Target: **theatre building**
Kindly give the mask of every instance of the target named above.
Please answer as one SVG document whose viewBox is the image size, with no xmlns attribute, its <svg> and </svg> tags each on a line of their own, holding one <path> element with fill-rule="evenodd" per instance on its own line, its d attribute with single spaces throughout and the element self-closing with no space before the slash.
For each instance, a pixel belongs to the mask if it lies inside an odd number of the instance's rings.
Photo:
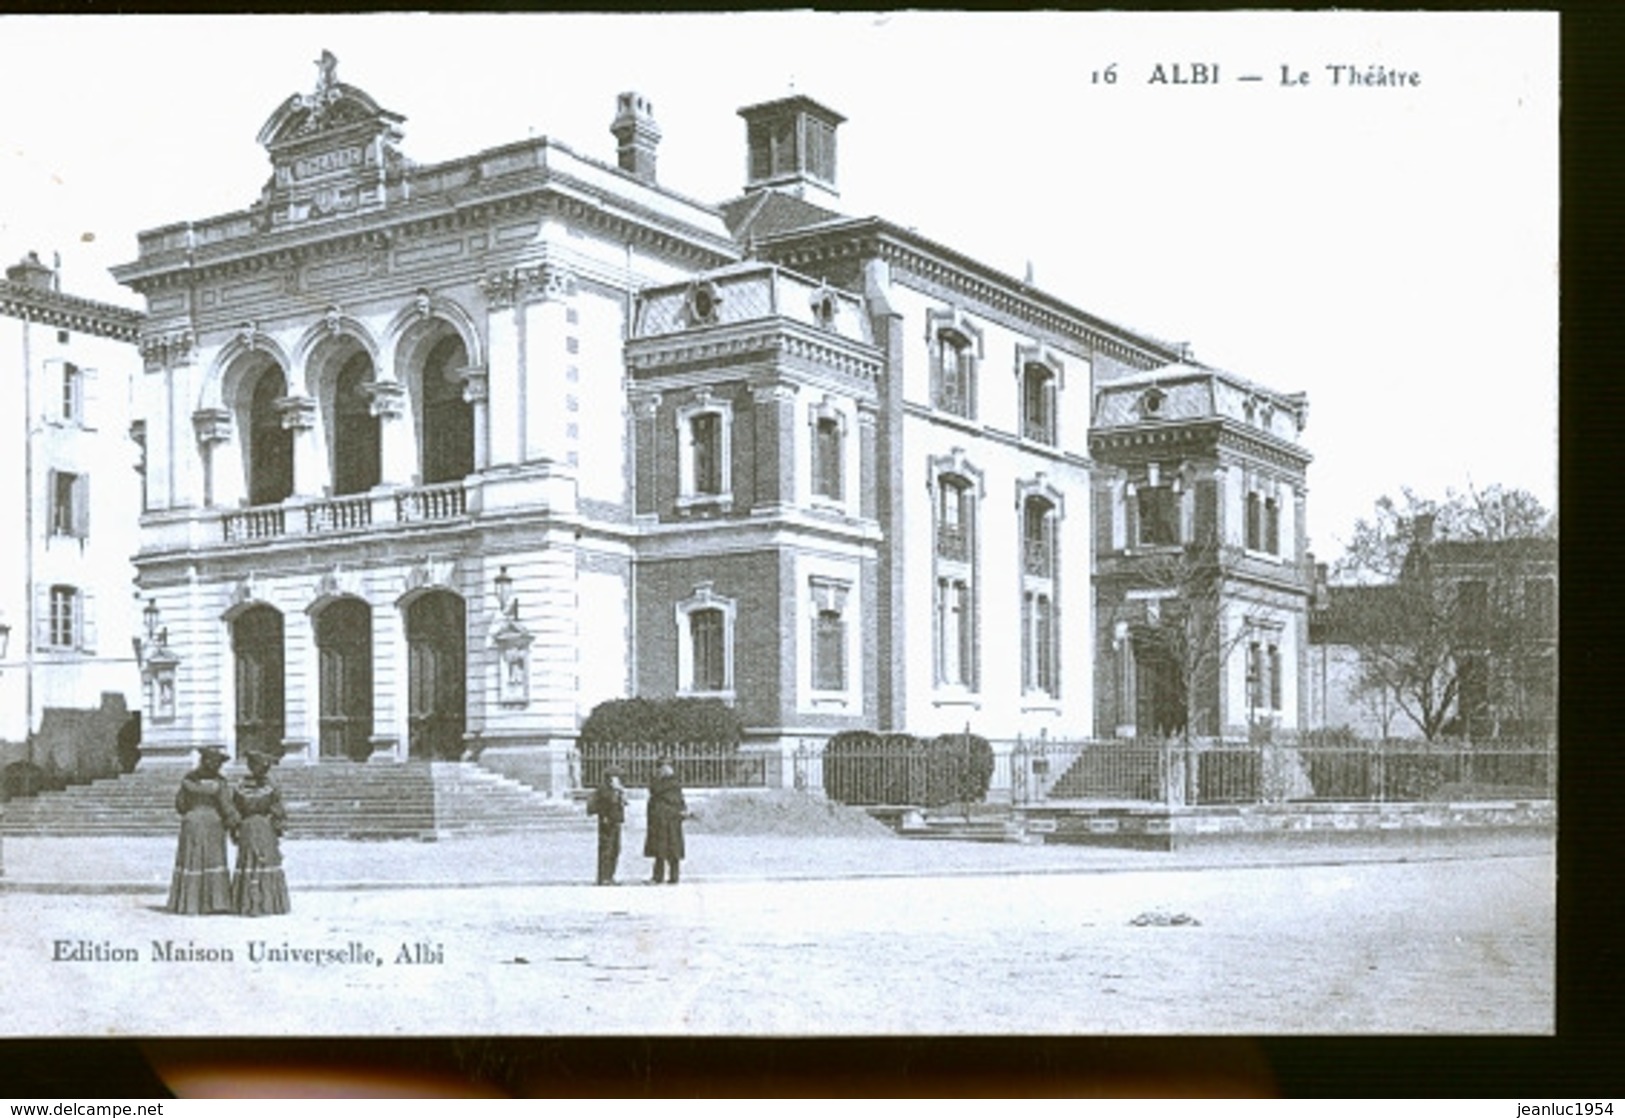
<svg viewBox="0 0 1625 1118">
<path fill-rule="evenodd" d="M 603 162 L 543 136 L 426 167 L 402 155 L 403 118 L 337 77 L 328 55 L 314 92 L 284 101 L 259 132 L 273 169 L 258 201 L 243 211 L 149 230 L 117 277 L 147 298 L 137 412 L 144 420 L 146 488 L 138 561 L 140 593 L 161 616 L 177 701 L 148 715 L 145 750 L 179 757 L 203 743 L 274 749 L 293 761 L 430 759 L 475 753 L 548 789 L 565 790 L 579 723 L 600 700 L 630 695 L 720 697 L 741 712 L 749 749 L 771 752 L 844 728 L 1084 736 L 1096 731 L 1090 427 L 1095 383 L 1177 363 L 1178 351 L 1105 322 L 888 221 L 841 214 L 834 167 L 839 114 L 800 95 L 743 109 L 745 190 L 720 205 L 694 200 L 658 181 L 654 107 L 638 93 L 617 98 Z"/>
</svg>

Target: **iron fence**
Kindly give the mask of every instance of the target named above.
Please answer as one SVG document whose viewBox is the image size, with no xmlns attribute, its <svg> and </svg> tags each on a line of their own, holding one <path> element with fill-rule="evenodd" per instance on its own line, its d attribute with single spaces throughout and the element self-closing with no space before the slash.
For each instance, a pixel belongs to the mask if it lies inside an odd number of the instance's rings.
<svg viewBox="0 0 1625 1118">
<path fill-rule="evenodd" d="M 739 746 L 725 743 L 687 743 L 663 745 L 629 744 L 594 744 L 583 748 L 580 757 L 582 787 L 595 787 L 603 778 L 605 770 L 612 765 L 621 769 L 623 783 L 630 787 L 645 787 L 650 784 L 661 759 L 671 759 L 680 784 L 692 788 L 769 787 L 781 785 L 779 758 L 773 754 L 742 750 Z"/>
</svg>

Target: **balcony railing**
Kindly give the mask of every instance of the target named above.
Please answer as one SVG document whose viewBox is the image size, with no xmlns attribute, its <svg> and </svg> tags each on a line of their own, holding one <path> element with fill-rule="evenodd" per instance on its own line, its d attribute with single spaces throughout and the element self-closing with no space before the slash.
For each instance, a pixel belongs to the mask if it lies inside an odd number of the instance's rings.
<svg viewBox="0 0 1625 1118">
<path fill-rule="evenodd" d="M 1047 541 L 1028 539 L 1024 541 L 1023 558 L 1025 573 L 1036 577 L 1050 577 L 1052 572 L 1050 547 Z"/>
<path fill-rule="evenodd" d="M 458 518 L 466 514 L 466 495 L 462 482 L 451 482 L 420 487 L 400 493 L 396 496 L 396 513 L 398 522 L 436 521 Z"/>
<path fill-rule="evenodd" d="M 255 507 L 240 511 L 227 513 L 222 519 L 224 538 L 229 542 L 247 542 L 278 537 L 285 534 L 284 510 L 280 505 Z"/>
<path fill-rule="evenodd" d="M 372 523 L 370 498 L 363 496 L 326 500 L 306 507 L 306 530 L 310 533 L 351 530 L 366 528 Z"/>
<path fill-rule="evenodd" d="M 964 527 L 957 525 L 939 525 L 937 529 L 937 556 L 958 561 L 966 561 L 968 557 L 968 539 Z"/>
</svg>

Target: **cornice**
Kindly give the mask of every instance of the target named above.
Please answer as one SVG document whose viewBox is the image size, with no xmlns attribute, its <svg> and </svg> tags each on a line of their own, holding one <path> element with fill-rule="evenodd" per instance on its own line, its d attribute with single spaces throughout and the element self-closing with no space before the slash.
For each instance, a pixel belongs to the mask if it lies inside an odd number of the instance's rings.
<svg viewBox="0 0 1625 1118">
<path fill-rule="evenodd" d="M 146 315 L 139 311 L 52 291 L 45 291 L 8 281 L 0 281 L 0 315 L 91 335 L 132 343 L 136 342 Z"/>
<path fill-rule="evenodd" d="M 505 218 L 546 214 L 629 241 L 699 269 L 721 266 L 738 259 L 731 246 L 700 233 L 661 228 L 662 217 L 572 191 L 567 179 L 556 176 L 518 188 L 502 182 L 488 188 L 492 195 L 395 202 L 354 215 L 292 228 L 270 229 L 263 209 L 252 209 L 197 223 L 185 222 L 162 232 L 166 246 L 112 270 L 119 281 L 144 294 L 176 286 L 191 286 L 248 274 L 288 272 L 308 262 L 337 256 L 387 253 L 418 239 L 486 227 Z M 234 221 L 251 226 L 248 231 L 210 242 L 210 230 Z"/>
<path fill-rule="evenodd" d="M 758 254 L 790 267 L 848 259 L 880 258 L 894 268 L 995 310 L 1026 327 L 1037 326 L 1137 368 L 1150 369 L 1181 360 L 1178 351 L 1099 320 L 977 262 L 874 218 L 845 225 L 797 231 L 767 238 L 757 244 Z"/>
<path fill-rule="evenodd" d="M 757 327 L 731 328 L 724 332 L 701 331 L 629 340 L 624 348 L 627 368 L 634 373 L 647 373 L 694 364 L 731 360 L 761 354 L 809 362 L 866 382 L 876 382 L 884 369 L 880 353 L 864 353 L 848 341 L 803 332 L 799 324 L 769 321 Z"/>
</svg>

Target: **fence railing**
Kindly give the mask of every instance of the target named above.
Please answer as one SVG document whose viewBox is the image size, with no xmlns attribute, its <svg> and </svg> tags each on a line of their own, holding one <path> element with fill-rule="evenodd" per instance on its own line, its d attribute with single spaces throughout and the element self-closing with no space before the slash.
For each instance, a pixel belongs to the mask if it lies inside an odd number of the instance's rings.
<svg viewBox="0 0 1625 1118">
<path fill-rule="evenodd" d="M 734 744 L 694 744 L 651 745 L 641 744 L 589 745 L 580 750 L 581 779 L 583 787 L 593 788 L 602 780 L 606 769 L 613 765 L 621 770 L 623 783 L 629 787 L 647 787 L 651 782 L 661 759 L 670 759 L 680 783 L 686 788 L 775 787 L 783 784 L 778 756 L 772 754 L 744 751 Z"/>
<path fill-rule="evenodd" d="M 1557 758 L 1555 746 L 1431 744 L 1388 741 L 1339 745 L 1119 739 L 991 739 L 991 772 L 982 780 L 988 761 L 930 739 L 830 752 L 828 738 L 807 737 L 789 745 L 764 749 L 723 744 L 593 745 L 581 750 L 580 778 L 584 787 L 596 786 L 608 765 L 618 765 L 628 786 L 647 786 L 660 758 L 671 758 L 685 788 L 796 788 L 855 805 L 931 805 L 968 802 L 1019 807 L 1046 803 L 1087 801 L 1199 806 L 1320 802 L 1428 802 L 1552 798 L 1556 794 Z"/>
</svg>

